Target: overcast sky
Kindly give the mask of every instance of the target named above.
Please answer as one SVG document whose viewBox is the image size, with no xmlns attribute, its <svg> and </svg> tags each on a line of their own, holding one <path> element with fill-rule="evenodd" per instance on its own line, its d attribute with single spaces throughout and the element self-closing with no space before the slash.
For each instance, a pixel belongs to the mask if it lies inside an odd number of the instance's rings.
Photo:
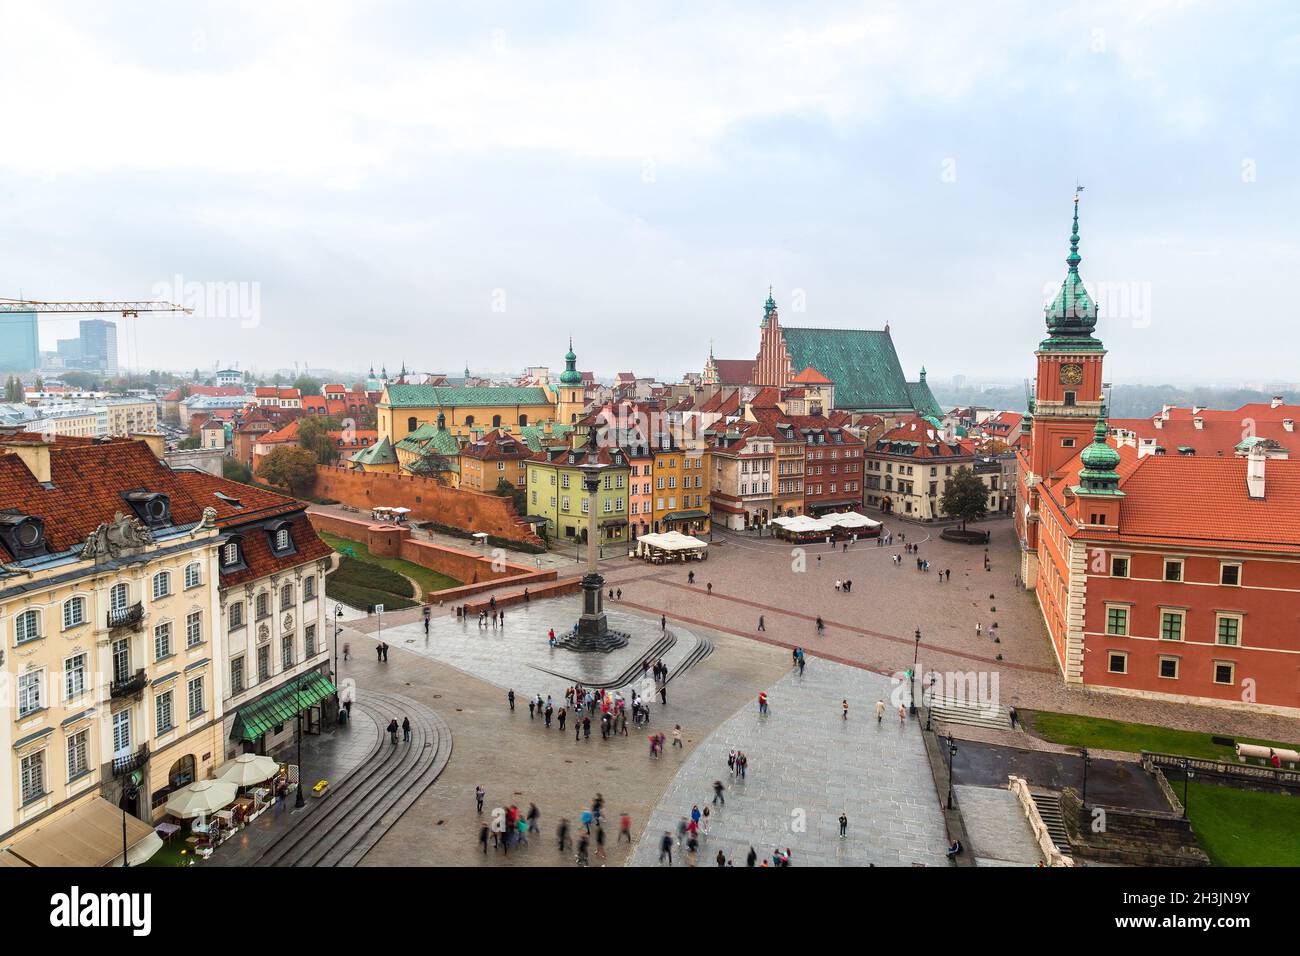
<svg viewBox="0 0 1300 956">
<path fill-rule="evenodd" d="M 582 3 L 67 3 L 0 0 L 0 107 L 6 138 L 0 153 L 0 297 L 197 299 L 206 316 L 143 316 L 121 334 L 122 363 L 140 367 L 400 366 L 440 371 L 560 366 L 571 333 L 583 368 L 671 377 L 702 367 L 712 338 L 719 357 L 753 357 L 769 283 L 788 324 L 873 328 L 889 323 L 909 377 L 925 364 L 934 378 L 1030 375 L 1046 297 L 1063 276 L 1074 183 L 1082 182 L 1082 275 L 1100 291 L 1109 377 L 1117 381 L 1293 381 L 1300 376 L 1300 183 L 1300 18 L 1297 4 L 1100 3 L 1096 4 Z M 73 333 L 74 320 L 43 323 L 42 346 Z"/>
</svg>

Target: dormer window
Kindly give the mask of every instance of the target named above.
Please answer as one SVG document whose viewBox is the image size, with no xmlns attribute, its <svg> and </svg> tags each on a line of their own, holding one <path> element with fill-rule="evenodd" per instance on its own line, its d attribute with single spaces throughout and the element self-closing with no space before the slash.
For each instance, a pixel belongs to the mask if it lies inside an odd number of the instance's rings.
<svg viewBox="0 0 1300 956">
<path fill-rule="evenodd" d="M 171 523 L 170 500 L 167 494 L 139 490 L 124 493 L 123 497 L 130 506 L 137 517 L 149 527 L 158 527 Z"/>
<path fill-rule="evenodd" d="M 242 550 L 242 541 L 238 538 L 232 538 L 220 546 L 219 554 L 220 568 L 222 572 L 227 573 L 240 569 L 245 566 Z"/>
<path fill-rule="evenodd" d="M 14 560 L 20 560 L 48 553 L 48 547 L 43 520 L 37 517 L 10 510 L 0 513 L 0 541 L 10 553 Z"/>
<path fill-rule="evenodd" d="M 278 556 L 290 553 L 295 549 L 289 524 L 286 520 L 269 524 L 266 529 L 269 535 L 271 547 L 274 554 Z"/>
</svg>

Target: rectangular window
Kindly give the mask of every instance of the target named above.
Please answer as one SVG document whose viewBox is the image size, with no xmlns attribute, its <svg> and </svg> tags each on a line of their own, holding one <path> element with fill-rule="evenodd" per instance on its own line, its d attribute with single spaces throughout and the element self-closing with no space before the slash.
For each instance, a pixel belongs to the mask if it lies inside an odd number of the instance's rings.
<svg viewBox="0 0 1300 956">
<path fill-rule="evenodd" d="M 1168 582 L 1181 582 L 1183 579 L 1183 561 L 1180 559 L 1166 559 L 1164 566 L 1164 580 Z"/>
<path fill-rule="evenodd" d="M 1174 612 L 1166 611 L 1161 614 L 1161 640 L 1179 641 L 1183 640 L 1183 630 L 1184 616 L 1182 612 Z"/>
<path fill-rule="evenodd" d="M 1228 662 L 1214 662 L 1214 683 L 1222 685 L 1232 685 L 1236 682 L 1234 678 L 1235 672 L 1235 664 Z"/>
<path fill-rule="evenodd" d="M 1223 563 L 1221 566 L 1221 584 L 1227 586 L 1239 586 L 1241 577 L 1241 565 L 1234 563 Z"/>
<path fill-rule="evenodd" d="M 170 594 L 170 577 L 169 573 L 164 571 L 155 575 L 153 579 L 152 590 L 153 598 L 156 600 L 166 597 Z"/>
<path fill-rule="evenodd" d="M 21 760 L 20 766 L 21 788 L 21 800 L 24 805 L 40 799 L 45 796 L 44 773 L 44 752 L 40 751 L 29 755 Z"/>
<path fill-rule="evenodd" d="M 158 694 L 155 698 L 155 704 L 156 734 L 162 734 L 174 728 L 173 717 L 173 708 L 172 691 L 168 690 Z"/>
<path fill-rule="evenodd" d="M 229 625 L 232 630 L 243 626 L 243 606 L 242 602 L 236 602 L 230 606 L 229 615 Z"/>
<path fill-rule="evenodd" d="M 155 660 L 161 660 L 170 656 L 172 652 L 171 643 L 171 622 L 165 622 L 156 626 L 154 630 L 154 646 Z"/>
<path fill-rule="evenodd" d="M 234 542 L 229 542 L 222 547 L 222 564 L 226 566 L 230 566 L 238 563 L 239 557 L 239 553 L 238 544 Z"/>
<path fill-rule="evenodd" d="M 186 589 L 194 588 L 200 585 L 201 581 L 200 565 L 197 563 L 192 563 L 186 566 L 184 580 Z"/>
<path fill-rule="evenodd" d="M 1111 559 L 1111 576 L 1118 578 L 1129 578 L 1129 559 L 1127 556 L 1123 557 L 1116 556 Z"/>
<path fill-rule="evenodd" d="M 294 665 L 294 639 L 292 635 L 287 635 L 282 638 L 282 668 L 288 669 Z"/>
<path fill-rule="evenodd" d="M 241 693 L 244 689 L 244 658 L 241 656 L 231 661 L 231 689 L 233 694 Z"/>
<path fill-rule="evenodd" d="M 312 624 L 305 627 L 305 659 L 309 659 L 317 654 L 316 637 L 316 625 Z"/>
<path fill-rule="evenodd" d="M 204 712 L 203 699 L 203 679 L 201 675 L 189 681 L 187 690 L 189 719 L 193 720 Z"/>
<path fill-rule="evenodd" d="M 1220 645 L 1237 646 L 1240 641 L 1241 617 L 1234 615 L 1217 615 L 1217 624 L 1216 643 Z"/>
<path fill-rule="evenodd" d="M 65 663 L 65 699 L 71 701 L 81 696 L 86 691 L 86 654 L 82 653 L 69 658 Z"/>
<path fill-rule="evenodd" d="M 65 629 L 77 626 L 84 622 L 85 602 L 81 597 L 73 597 L 63 604 L 63 625 Z"/>
<path fill-rule="evenodd" d="M 315 576 L 310 576 L 303 579 L 303 601 L 314 600 L 316 596 L 315 587 Z"/>
<path fill-rule="evenodd" d="M 1159 660 L 1159 668 L 1158 672 L 1160 677 L 1166 679 L 1177 679 L 1179 675 L 1179 659 L 1174 657 L 1161 657 Z"/>
<path fill-rule="evenodd" d="M 42 689 L 44 681 L 44 670 L 38 670 L 21 674 L 18 679 L 18 717 L 23 717 L 42 709 L 43 705 Z"/>
<path fill-rule="evenodd" d="M 82 730 L 69 736 L 67 743 L 67 763 L 68 781 L 73 780 L 89 771 L 88 754 L 88 743 L 89 735 L 88 731 Z"/>
<path fill-rule="evenodd" d="M 1120 636 L 1128 636 L 1128 609 L 1120 607 L 1107 607 L 1107 615 L 1106 634 Z"/>
<path fill-rule="evenodd" d="M 263 645 L 257 648 L 257 657 L 258 679 L 259 683 L 268 680 L 270 676 L 270 660 L 269 656 L 270 650 L 269 645 Z"/>
<path fill-rule="evenodd" d="M 130 709 L 122 709 L 113 714 L 112 734 L 113 752 L 114 756 L 121 756 L 129 754 L 131 747 L 131 730 Z"/>
<path fill-rule="evenodd" d="M 1111 652 L 1108 656 L 1108 672 L 1116 674 L 1127 674 L 1127 654 L 1116 652 Z"/>
<path fill-rule="evenodd" d="M 186 620 L 186 639 L 187 647 L 193 647 L 202 643 L 202 637 L 201 614 L 200 610 L 188 613 Z"/>
</svg>

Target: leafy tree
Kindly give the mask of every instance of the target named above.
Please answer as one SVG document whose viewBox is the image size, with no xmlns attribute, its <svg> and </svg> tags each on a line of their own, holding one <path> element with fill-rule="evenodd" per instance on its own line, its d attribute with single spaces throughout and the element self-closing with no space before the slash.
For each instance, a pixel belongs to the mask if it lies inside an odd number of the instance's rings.
<svg viewBox="0 0 1300 956">
<path fill-rule="evenodd" d="M 38 375 L 35 380 L 34 386 L 37 391 L 44 391 L 44 385 L 43 378 Z"/>
<path fill-rule="evenodd" d="M 224 478 L 251 485 L 253 479 L 251 468 L 245 463 L 231 456 L 224 456 L 222 460 L 222 473 Z"/>
<path fill-rule="evenodd" d="M 321 464 L 331 464 L 339 459 L 339 449 L 328 433 L 341 428 L 340 422 L 331 417 L 319 417 L 309 415 L 299 419 L 298 434 L 299 446 L 312 452 Z"/>
<path fill-rule="evenodd" d="M 301 494 L 307 491 L 315 481 L 317 460 L 315 455 L 306 449 L 293 447 L 279 447 L 265 457 L 256 470 L 256 476 L 263 479 L 273 485 L 289 489 L 293 494 Z"/>
<path fill-rule="evenodd" d="M 24 399 L 23 388 L 20 380 L 11 375 L 6 379 L 5 386 L 5 401 L 12 403 L 21 403 Z"/>
<path fill-rule="evenodd" d="M 192 434 L 182 439 L 178 444 L 178 449 L 187 450 L 199 449 L 201 446 L 201 439 L 199 435 Z"/>
<path fill-rule="evenodd" d="M 430 449 L 409 464 L 406 468 L 414 475 L 433 479 L 444 485 L 447 481 L 447 476 L 451 470 L 451 464 L 448 458 L 434 450 Z"/>
<path fill-rule="evenodd" d="M 968 521 L 980 521 L 987 515 L 988 489 L 984 482 L 967 467 L 962 466 L 946 485 L 940 501 L 941 507 L 947 515 L 961 520 L 963 530 Z"/>
<path fill-rule="evenodd" d="M 94 390 L 99 383 L 93 375 L 85 371 L 71 370 L 64 373 L 62 377 L 65 384 L 74 389 L 89 390 Z"/>
<path fill-rule="evenodd" d="M 498 496 L 511 498 L 516 513 L 522 516 L 527 513 L 527 490 L 517 488 L 512 482 L 503 477 L 499 479 L 494 493 Z"/>
<path fill-rule="evenodd" d="M 293 387 L 298 389 L 303 397 L 321 395 L 322 382 L 318 379 L 307 375 L 301 375 L 293 381 Z"/>
</svg>

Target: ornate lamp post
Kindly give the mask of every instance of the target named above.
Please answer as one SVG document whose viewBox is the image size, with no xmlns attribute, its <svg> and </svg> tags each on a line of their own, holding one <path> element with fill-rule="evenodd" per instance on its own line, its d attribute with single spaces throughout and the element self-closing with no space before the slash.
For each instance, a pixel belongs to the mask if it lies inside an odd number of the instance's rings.
<svg viewBox="0 0 1300 956">
<path fill-rule="evenodd" d="M 305 805 L 305 801 L 302 788 L 304 772 L 302 760 L 302 708 L 301 685 L 302 673 L 297 676 L 295 692 L 298 712 L 297 719 L 297 736 L 298 768 L 299 772 L 295 802 L 295 809 L 302 809 Z"/>
<path fill-rule="evenodd" d="M 951 810 L 953 806 L 952 796 L 953 788 L 953 759 L 957 752 L 957 747 L 950 732 L 948 739 L 948 776 L 947 809 Z"/>
<path fill-rule="evenodd" d="M 335 619 L 334 630 L 334 680 L 337 682 L 339 671 L 338 638 L 341 632 L 341 621 L 343 614 L 341 603 L 336 603 L 334 615 Z"/>
<path fill-rule="evenodd" d="M 578 624 L 579 635 L 596 636 L 604 634 L 607 630 L 606 618 L 603 609 L 603 579 L 598 570 L 597 496 L 606 466 L 591 460 L 595 454 L 591 454 L 586 464 L 579 466 L 588 503 L 587 540 L 587 569 L 581 581 L 583 592 L 583 609 Z"/>
<path fill-rule="evenodd" d="M 1082 804 L 1086 809 L 1087 801 L 1087 778 L 1088 770 L 1091 760 L 1090 755 L 1086 747 L 1081 748 L 1081 755 L 1083 768 L 1082 791 Z"/>
<path fill-rule="evenodd" d="M 910 714 L 915 716 L 917 712 L 916 701 L 916 674 L 919 658 L 919 647 L 921 640 L 921 632 L 918 626 L 915 633 L 914 659 L 909 689 L 911 698 L 910 705 Z"/>
</svg>

